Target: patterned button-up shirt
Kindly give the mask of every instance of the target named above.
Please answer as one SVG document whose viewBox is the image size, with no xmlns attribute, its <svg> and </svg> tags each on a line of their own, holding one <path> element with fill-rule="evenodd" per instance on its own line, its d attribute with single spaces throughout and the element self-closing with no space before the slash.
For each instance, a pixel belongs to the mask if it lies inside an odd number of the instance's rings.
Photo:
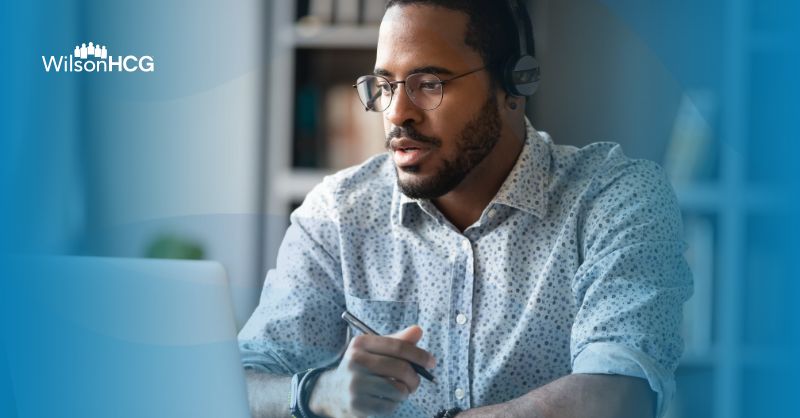
<svg viewBox="0 0 800 418">
<path fill-rule="evenodd" d="M 657 413 L 660 417 L 674 394 L 674 372 L 684 345 L 678 333 L 684 301 L 692 294 L 692 276 L 685 260 L 680 211 L 673 191 L 663 171 L 651 161 L 628 159 L 616 143 L 596 143 L 582 149 L 554 144 L 546 133 L 535 131 L 527 121 L 526 141 L 513 170 L 478 220 L 461 233 L 429 201 L 409 199 L 398 190 L 393 160 L 386 153 L 324 179 L 291 216 L 291 224 L 281 247 L 276 268 L 268 273 L 258 307 L 238 337 L 245 367 L 286 375 L 335 362 L 346 348 L 349 336 L 360 334 L 339 317 L 346 309 L 383 335 L 417 324 L 425 331 L 419 345 L 438 359 L 434 375 L 442 382 L 440 387 L 423 379 L 419 390 L 398 408 L 394 416 L 431 416 L 439 409 L 458 406 L 464 409 L 506 402 L 570 373 L 619 374 L 644 378 L 658 395 Z"/>
</svg>

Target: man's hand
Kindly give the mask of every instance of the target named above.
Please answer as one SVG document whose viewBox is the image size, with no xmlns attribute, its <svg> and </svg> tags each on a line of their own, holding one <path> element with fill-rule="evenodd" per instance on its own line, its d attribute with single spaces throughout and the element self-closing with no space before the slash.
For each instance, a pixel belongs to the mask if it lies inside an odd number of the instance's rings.
<svg viewBox="0 0 800 418">
<path fill-rule="evenodd" d="M 321 375 L 312 392 L 308 406 L 315 415 L 330 417 L 366 417 L 372 415 L 389 415 L 395 411 L 399 403 L 406 400 L 410 394 L 415 392 L 420 384 L 420 378 L 410 365 L 409 361 L 430 369 L 434 368 L 436 363 L 434 358 L 430 353 L 415 346 L 422 336 L 423 330 L 415 325 L 390 336 L 360 335 L 353 338 L 338 368 Z"/>
</svg>

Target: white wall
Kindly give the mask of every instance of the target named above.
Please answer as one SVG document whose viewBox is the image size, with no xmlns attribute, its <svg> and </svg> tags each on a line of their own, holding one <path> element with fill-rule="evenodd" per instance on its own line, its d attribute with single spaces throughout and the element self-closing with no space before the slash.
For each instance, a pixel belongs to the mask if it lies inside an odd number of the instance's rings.
<svg viewBox="0 0 800 418">
<path fill-rule="evenodd" d="M 533 22 L 537 58 L 541 66 L 542 81 L 529 106 L 533 127 L 550 133 L 555 143 L 582 147 L 594 142 L 609 141 L 620 143 L 626 155 L 633 158 L 645 158 L 661 163 L 682 91 L 681 86 L 647 44 L 622 20 L 597 0 L 534 0 L 530 10 Z"/>
<path fill-rule="evenodd" d="M 260 181 L 261 104 L 263 73 L 263 4 L 257 0 L 241 0 L 211 4 L 186 1 L 163 3 L 152 1 L 110 6 L 102 2 L 86 2 L 84 37 L 108 44 L 114 55 L 152 55 L 156 67 L 153 73 L 92 74 L 97 79 L 84 78 L 83 122 L 87 161 L 89 236 L 85 251 L 92 254 L 141 258 L 154 238 L 166 232 L 201 242 L 207 258 L 221 261 L 227 266 L 232 286 L 237 321 L 241 327 L 256 305 L 261 279 L 258 270 L 258 252 Z"/>
</svg>

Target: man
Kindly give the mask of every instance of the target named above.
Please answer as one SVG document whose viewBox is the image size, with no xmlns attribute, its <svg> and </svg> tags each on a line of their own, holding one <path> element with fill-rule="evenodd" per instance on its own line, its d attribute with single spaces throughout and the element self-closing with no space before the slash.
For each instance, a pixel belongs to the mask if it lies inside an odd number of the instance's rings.
<svg viewBox="0 0 800 418">
<path fill-rule="evenodd" d="M 253 416 L 290 417 L 289 394 L 296 389 L 308 416 L 357 417 L 376 415 L 432 417 L 439 410 L 459 407 L 459 417 L 641 417 L 661 415 L 675 392 L 673 374 L 684 345 L 677 334 L 683 303 L 691 293 L 691 276 L 684 259 L 680 211 L 665 175 L 654 163 L 627 159 L 616 144 L 600 143 L 581 149 L 554 145 L 547 135 L 533 129 L 523 114 L 525 99 L 509 95 L 502 85 L 502 66 L 492 65 L 515 53 L 514 22 L 503 1 L 389 0 L 380 33 L 374 82 L 382 96 L 377 106 L 368 97 L 364 106 L 383 111 L 389 152 L 325 179 L 296 211 L 280 251 L 277 268 L 268 273 L 259 307 L 241 332 L 240 340 Z M 339 316 L 346 309 L 384 336 L 359 335 L 348 341 L 348 326 Z M 306 383 L 292 384 L 292 374 L 334 365 Z M 432 370 L 440 385 L 419 378 L 409 361 Z M 422 93 L 442 87 L 440 101 L 427 102 Z"/>
</svg>

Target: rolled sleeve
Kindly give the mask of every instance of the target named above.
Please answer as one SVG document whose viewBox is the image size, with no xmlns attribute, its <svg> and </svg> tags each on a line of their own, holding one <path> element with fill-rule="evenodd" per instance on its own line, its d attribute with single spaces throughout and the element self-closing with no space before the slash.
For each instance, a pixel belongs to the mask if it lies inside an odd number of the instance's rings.
<svg viewBox="0 0 800 418">
<path fill-rule="evenodd" d="M 619 167 L 593 198 L 584 229 L 586 246 L 584 252 L 586 259 L 573 280 L 573 297 L 578 309 L 571 336 L 572 373 L 597 373 L 633 376 L 647 379 L 652 389 L 658 394 L 657 418 L 663 415 L 675 392 L 674 373 L 683 350 L 683 341 L 678 332 L 682 317 L 683 303 L 692 295 L 692 276 L 683 254 L 687 247 L 682 238 L 682 221 L 676 198 L 662 170 L 653 163 L 638 162 Z"/>
<path fill-rule="evenodd" d="M 289 375 L 294 373 L 291 365 L 287 364 L 283 359 L 273 354 L 270 345 L 256 340 L 239 340 L 239 346 L 240 354 L 244 368 L 277 375 Z"/>
<path fill-rule="evenodd" d="M 674 396 L 675 392 L 674 374 L 656 362 L 640 350 L 619 344 L 607 343 L 594 343 L 586 346 L 573 361 L 573 374 L 614 374 L 641 378 L 647 380 L 652 390 L 657 393 L 657 400 L 656 417 L 661 417 Z"/>
</svg>

